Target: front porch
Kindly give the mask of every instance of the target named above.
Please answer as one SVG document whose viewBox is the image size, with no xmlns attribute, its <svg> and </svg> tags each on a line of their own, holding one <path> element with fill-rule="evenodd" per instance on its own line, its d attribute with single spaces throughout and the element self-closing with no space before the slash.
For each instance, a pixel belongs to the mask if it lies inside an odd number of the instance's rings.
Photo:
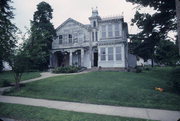
<svg viewBox="0 0 180 121">
<path fill-rule="evenodd" d="M 91 63 L 90 59 L 91 61 L 90 53 L 89 49 L 85 48 L 80 48 L 78 49 L 69 49 L 61 50 L 57 50 L 51 53 L 50 60 L 50 67 L 54 67 L 67 66 L 76 66 L 87 67 L 87 68 L 91 67 Z"/>
</svg>

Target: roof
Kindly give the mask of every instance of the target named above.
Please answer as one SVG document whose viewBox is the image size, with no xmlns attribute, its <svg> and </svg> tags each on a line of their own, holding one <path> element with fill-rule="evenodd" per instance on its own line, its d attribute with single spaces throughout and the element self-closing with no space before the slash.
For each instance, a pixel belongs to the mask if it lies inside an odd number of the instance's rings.
<svg viewBox="0 0 180 121">
<path fill-rule="evenodd" d="M 71 21 L 84 28 L 88 30 L 90 29 L 90 26 L 89 25 L 85 25 L 71 18 L 68 18 L 68 19 L 61 24 L 61 25 L 56 28 L 56 30 L 58 30 L 64 26 L 65 24 Z"/>
<path fill-rule="evenodd" d="M 123 16 L 110 16 L 112 17 L 107 17 L 101 18 L 101 21 L 100 22 L 112 21 L 116 20 L 114 21 L 121 20 L 122 19 L 123 21 Z"/>
</svg>

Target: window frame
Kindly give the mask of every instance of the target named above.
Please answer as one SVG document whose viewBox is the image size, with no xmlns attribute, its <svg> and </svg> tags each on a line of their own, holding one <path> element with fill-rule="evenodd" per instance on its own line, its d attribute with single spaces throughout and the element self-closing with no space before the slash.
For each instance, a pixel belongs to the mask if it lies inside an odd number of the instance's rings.
<svg viewBox="0 0 180 121">
<path fill-rule="evenodd" d="M 106 36 L 106 25 L 102 25 L 101 28 L 101 36 L 102 38 L 106 38 L 107 34 Z"/>
<path fill-rule="evenodd" d="M 108 61 L 113 61 L 114 59 L 114 47 L 108 47 Z M 110 49 L 112 49 L 111 53 L 110 54 Z M 111 57 L 113 58 L 110 58 Z"/>
<path fill-rule="evenodd" d="M 121 46 L 117 46 L 116 48 L 115 46 L 116 54 L 115 52 L 116 57 L 116 61 L 122 61 L 122 47 Z M 120 59 L 117 59 L 117 56 L 120 55 Z M 121 49 L 120 50 L 120 52 L 116 51 L 119 50 L 117 48 Z"/>
<path fill-rule="evenodd" d="M 68 37 L 69 43 L 73 43 L 73 39 L 72 34 L 69 34 Z"/>
<path fill-rule="evenodd" d="M 106 61 L 106 48 L 105 47 L 101 47 L 100 50 L 100 60 L 102 61 Z M 102 57 L 103 55 L 103 59 Z M 103 50 L 105 51 L 102 51 Z M 104 52 L 104 53 L 103 54 L 103 52 Z"/>
<path fill-rule="evenodd" d="M 120 37 L 120 27 L 119 23 L 116 23 L 115 26 L 115 37 Z M 118 36 L 117 34 L 118 32 Z"/>
<path fill-rule="evenodd" d="M 63 44 L 63 36 L 64 35 L 59 35 L 58 39 L 59 38 L 59 44 Z M 61 36 L 61 39 L 60 37 Z"/>
<path fill-rule="evenodd" d="M 112 24 L 108 24 L 108 37 L 111 38 L 113 37 L 113 25 Z"/>
</svg>

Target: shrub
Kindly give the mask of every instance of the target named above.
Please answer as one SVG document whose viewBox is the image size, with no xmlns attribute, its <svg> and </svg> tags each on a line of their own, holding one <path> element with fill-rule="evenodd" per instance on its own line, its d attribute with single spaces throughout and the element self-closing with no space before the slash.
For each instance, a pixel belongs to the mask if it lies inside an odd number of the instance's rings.
<svg viewBox="0 0 180 121">
<path fill-rule="evenodd" d="M 4 87 L 11 86 L 10 82 L 8 80 L 4 79 L 3 78 L 2 85 Z"/>
<path fill-rule="evenodd" d="M 141 73 L 142 72 L 142 68 L 140 67 L 135 67 L 135 72 L 137 73 Z"/>
<path fill-rule="evenodd" d="M 145 66 L 144 70 L 149 71 L 150 71 L 150 68 L 146 67 Z"/>
<path fill-rule="evenodd" d="M 70 66 L 66 66 L 64 67 L 58 67 L 56 68 L 51 72 L 56 73 L 74 73 L 79 71 L 80 70 L 82 69 L 80 67 Z"/>
<path fill-rule="evenodd" d="M 171 79 L 170 80 L 173 87 L 178 91 L 180 91 L 180 67 L 179 67 L 175 69 L 174 69 L 171 74 Z"/>
</svg>

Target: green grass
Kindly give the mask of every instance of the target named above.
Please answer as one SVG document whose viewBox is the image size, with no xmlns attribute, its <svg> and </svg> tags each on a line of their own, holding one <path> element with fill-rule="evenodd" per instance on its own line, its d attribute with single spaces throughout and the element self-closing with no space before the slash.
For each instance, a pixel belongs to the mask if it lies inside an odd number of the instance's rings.
<svg viewBox="0 0 180 121">
<path fill-rule="evenodd" d="M 133 118 L 129 118 L 113 116 L 100 115 L 84 113 L 80 113 L 67 111 L 58 110 L 46 108 L 40 107 L 27 106 L 23 105 L 12 104 L 0 103 L 0 117 L 12 118 L 13 119 L 31 121 L 150 121 L 152 120 L 139 119 Z"/>
<path fill-rule="evenodd" d="M 0 87 L 4 86 L 3 85 L 3 82 L 4 80 L 9 83 L 15 82 L 14 77 L 14 76 L 13 72 L 9 71 L 8 72 L 4 72 L 0 73 Z M 40 72 L 27 72 L 29 73 L 25 73 L 22 75 L 22 79 L 20 80 L 26 80 L 38 77 L 40 77 Z"/>
<path fill-rule="evenodd" d="M 176 93 L 169 87 L 168 83 L 170 76 L 171 68 L 155 68 L 155 69 L 141 73 L 125 72 L 93 72 L 85 74 L 77 75 L 63 76 L 53 77 L 34 82 L 28 84 L 19 91 L 13 91 L 7 95 L 22 96 L 36 98 L 40 98 L 56 100 L 71 101 L 87 103 L 101 104 L 114 105 L 124 106 L 141 107 L 163 109 L 180 110 L 180 95 Z M 156 87 L 160 87 L 165 89 L 165 92 L 160 92 L 153 89 Z"/>
</svg>

